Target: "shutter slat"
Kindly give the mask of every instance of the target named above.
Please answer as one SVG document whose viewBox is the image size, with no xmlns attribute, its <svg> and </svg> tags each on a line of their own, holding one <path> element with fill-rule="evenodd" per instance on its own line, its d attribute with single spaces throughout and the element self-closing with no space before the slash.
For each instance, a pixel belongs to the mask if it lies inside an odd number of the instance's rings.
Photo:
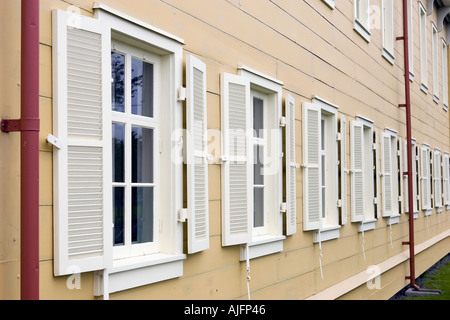
<svg viewBox="0 0 450 320">
<path fill-rule="evenodd" d="M 105 181 L 111 181 L 111 169 L 103 160 L 111 157 L 110 120 L 109 115 L 110 83 L 111 73 L 109 64 L 110 54 L 110 29 L 98 20 L 80 16 L 80 28 L 68 27 L 68 12 L 53 10 L 53 24 L 54 94 L 54 134 L 67 144 L 62 148 L 54 151 L 54 214 L 55 236 L 54 240 L 55 256 L 54 270 L 56 276 L 69 274 L 72 266 L 76 265 L 81 272 L 85 272 L 105 269 L 112 265 L 112 247 L 105 245 L 112 237 L 112 218 L 111 213 L 112 191 Z M 76 140 L 76 145 L 70 142 Z"/>
<path fill-rule="evenodd" d="M 221 92 L 222 132 L 224 133 L 222 149 L 222 156 L 226 156 L 228 160 L 222 162 L 222 246 L 228 246 L 249 243 L 251 240 L 251 231 L 253 223 L 253 193 L 250 185 L 253 167 L 250 159 L 252 159 L 252 151 L 247 141 L 247 133 L 251 132 L 250 121 L 250 86 L 247 78 L 225 73 L 221 73 Z"/>
<path fill-rule="evenodd" d="M 302 118 L 303 124 L 302 128 L 303 140 L 303 156 L 304 168 L 303 181 L 304 185 L 303 214 L 303 231 L 316 230 L 320 228 L 321 197 L 320 186 L 320 162 L 319 149 L 321 133 L 320 130 L 321 112 L 319 107 L 310 103 L 303 103 L 302 108 Z"/>
<path fill-rule="evenodd" d="M 363 159 L 363 125 L 356 121 L 351 121 L 351 167 L 352 171 L 351 178 L 351 218 L 352 222 L 358 222 L 363 221 L 364 217 L 364 194 Z"/>
<path fill-rule="evenodd" d="M 286 211 L 286 234 L 291 235 L 295 234 L 297 230 L 296 196 L 296 168 L 295 161 L 296 163 L 295 142 L 295 101 L 293 97 L 287 94 L 285 104 L 286 126 Z"/>
<path fill-rule="evenodd" d="M 382 184 L 383 206 L 383 216 L 386 217 L 392 216 L 393 212 L 393 197 L 394 191 L 392 187 L 392 178 L 393 174 L 392 170 L 391 139 L 391 135 L 384 133 L 382 135 L 382 171 Z"/>
<path fill-rule="evenodd" d="M 341 137 L 340 144 L 340 162 L 341 184 L 340 186 L 341 190 L 340 198 L 341 200 L 341 224 L 344 225 L 347 223 L 348 217 L 347 219 L 348 211 L 348 184 L 347 155 L 347 138 L 346 119 L 343 115 L 340 118 L 340 133 Z"/>
<path fill-rule="evenodd" d="M 206 160 L 207 151 L 207 107 L 206 96 L 207 92 L 206 87 L 206 65 L 192 55 L 188 55 L 186 66 L 187 110 L 186 114 L 187 118 L 187 128 L 189 135 L 187 146 L 187 150 L 188 206 L 188 253 L 190 254 L 202 251 L 209 248 L 209 217 L 208 174 L 208 164 Z"/>
</svg>

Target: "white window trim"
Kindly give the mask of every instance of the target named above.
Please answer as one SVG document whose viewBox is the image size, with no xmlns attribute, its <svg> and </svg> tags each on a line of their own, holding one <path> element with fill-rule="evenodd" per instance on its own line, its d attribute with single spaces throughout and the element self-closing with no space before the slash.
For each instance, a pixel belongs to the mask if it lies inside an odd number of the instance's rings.
<svg viewBox="0 0 450 320">
<path fill-rule="evenodd" d="M 443 94 L 443 110 L 448 111 L 449 98 L 448 97 L 448 50 L 446 41 L 442 38 L 441 39 L 441 50 L 442 54 L 441 56 L 442 66 L 441 68 L 442 72 Z"/>
<path fill-rule="evenodd" d="M 400 186 L 398 182 L 398 177 L 400 169 L 398 166 L 398 135 L 397 131 L 389 128 L 385 128 L 384 135 L 390 136 L 391 151 L 394 150 L 392 146 L 392 139 L 394 138 L 396 143 L 395 146 L 395 153 L 393 156 L 391 152 L 390 163 L 391 165 L 390 175 L 392 192 L 391 191 L 392 197 L 391 199 L 392 203 L 392 213 L 390 214 L 383 212 L 383 217 L 388 218 L 388 225 L 394 224 L 399 222 L 399 215 L 400 217 L 399 208 L 400 204 L 398 200 L 399 200 L 398 193 Z M 383 201 L 385 196 L 383 189 Z M 384 175 L 382 179 L 385 179 Z M 382 180 L 382 186 L 384 185 Z M 381 141 L 383 142 L 383 138 Z M 382 166 L 383 169 L 383 163 Z"/>
<path fill-rule="evenodd" d="M 277 171 L 275 181 L 273 188 L 277 192 L 273 200 L 275 204 L 274 207 L 280 207 L 283 197 L 282 193 L 283 191 L 283 175 L 282 166 L 283 164 L 281 156 L 282 152 L 282 140 L 281 129 L 279 126 L 279 121 L 282 114 L 282 90 L 283 82 L 244 65 L 238 65 L 238 75 L 247 78 L 250 83 L 251 90 L 255 89 L 262 92 L 266 92 L 275 105 L 274 107 L 275 117 L 273 127 L 280 131 L 277 140 L 277 151 L 278 157 L 271 157 L 277 160 L 275 166 Z M 273 225 L 268 227 L 270 230 L 268 234 L 255 236 L 252 231 L 251 243 L 248 243 L 249 260 L 251 259 L 283 251 L 283 241 L 286 237 L 283 234 L 283 215 L 279 209 L 278 212 L 274 212 L 272 217 L 268 220 Z M 248 258 L 245 249 L 246 245 L 241 245 L 240 258 L 242 262 Z M 253 185 L 253 179 L 250 184 Z"/>
<path fill-rule="evenodd" d="M 359 0 L 362 1 L 367 1 L 367 16 L 364 18 L 368 21 L 361 21 L 361 20 L 356 17 L 358 17 L 357 10 L 357 6 L 356 4 L 357 0 L 354 1 L 354 21 L 353 28 L 365 41 L 369 43 L 370 41 L 371 36 L 370 27 L 370 18 L 369 14 L 370 2 L 369 0 Z"/>
<path fill-rule="evenodd" d="M 390 7 L 386 6 L 386 0 L 382 0 L 382 46 L 383 44 L 382 52 L 382 56 L 392 65 L 394 65 L 395 56 L 394 51 L 395 48 L 394 29 L 393 13 L 394 7 L 393 1 L 390 2 Z M 386 32 L 389 32 L 391 37 L 392 37 L 392 51 L 387 48 L 386 40 L 387 36 Z M 388 30 L 386 30 L 387 20 L 386 14 L 388 9 L 390 10 L 390 16 L 389 18 L 392 29 Z"/>
<path fill-rule="evenodd" d="M 377 183 L 376 185 L 377 189 L 375 189 L 375 184 L 373 179 L 371 179 L 371 190 L 362 190 L 365 198 L 367 191 L 377 195 L 368 204 L 364 200 L 364 213 L 361 221 L 351 221 L 354 223 L 358 223 L 358 232 L 373 230 L 375 227 L 375 223 L 377 220 L 377 211 L 379 204 L 379 182 L 377 178 Z M 375 133 L 372 120 L 360 115 L 357 115 L 355 121 L 362 125 L 363 157 L 365 156 L 364 149 L 364 127 L 371 129 L 371 148 L 372 152 L 376 152 L 375 148 L 378 146 L 373 142 Z M 367 217 L 366 215 L 366 206 L 373 206 L 373 217 Z M 376 163 L 372 163 L 374 173 L 376 173 L 377 165 Z M 363 179 L 365 179 L 365 172 L 363 169 Z M 366 187 L 368 183 L 364 182 L 363 186 Z M 370 158 L 373 159 L 373 154 L 371 154 Z M 352 150 L 351 152 L 352 157 L 354 156 Z M 363 159 L 363 163 L 366 163 L 365 159 Z M 378 178 L 378 174 L 376 177 Z"/>
<path fill-rule="evenodd" d="M 432 62 L 433 84 L 433 101 L 437 104 L 439 104 L 439 87 L 440 83 L 439 78 L 439 37 L 437 28 L 433 22 L 431 23 L 432 27 Z"/>
<path fill-rule="evenodd" d="M 334 8 L 335 10 L 335 0 L 322 0 L 329 8 L 333 10 Z"/>
<path fill-rule="evenodd" d="M 409 77 L 411 82 L 415 81 L 414 80 L 414 38 L 413 9 L 413 0 L 408 0 L 408 36 L 409 40 L 408 44 L 409 48 L 409 71 L 410 73 Z"/>
<path fill-rule="evenodd" d="M 432 214 L 432 196 L 430 178 L 431 173 L 430 170 L 430 145 L 426 143 L 423 143 L 422 147 L 418 150 L 420 150 L 420 172 L 421 170 L 420 179 L 420 183 L 421 205 L 421 210 L 424 211 L 424 216 L 428 216 Z M 427 186 L 429 190 L 429 196 L 427 200 L 430 202 L 429 207 L 424 207 L 423 200 L 424 193 L 423 188 L 423 181 L 424 179 L 422 175 L 422 169 L 424 164 L 422 162 L 423 160 L 422 153 L 424 149 L 426 152 L 426 156 L 425 158 L 426 164 L 428 168 Z"/>
<path fill-rule="evenodd" d="M 178 211 L 183 208 L 183 162 L 180 156 L 180 159 L 167 159 L 168 161 L 161 160 L 161 170 L 171 172 L 171 177 L 164 179 L 166 183 L 161 182 L 161 193 L 171 194 L 165 212 L 162 216 L 167 216 L 162 225 L 168 226 L 163 228 L 165 236 L 161 238 L 160 253 L 134 258 L 117 260 L 113 260 L 113 267 L 104 271 L 108 274 L 108 292 L 114 292 L 117 287 L 117 291 L 161 281 L 183 275 L 183 261 L 187 257 L 183 252 L 183 225 L 177 221 Z M 161 61 L 170 71 L 165 80 L 169 83 L 166 104 L 168 110 L 167 115 L 170 119 L 159 119 L 167 125 L 160 127 L 160 136 L 171 140 L 171 144 L 175 146 L 182 134 L 183 123 L 182 102 L 177 101 L 177 89 L 182 86 L 183 66 L 183 40 L 135 19 L 102 4 L 94 4 L 95 18 L 101 21 L 107 21 L 111 27 L 112 35 L 120 33 L 120 40 L 124 39 L 123 35 L 129 35 L 131 39 L 136 39 L 153 46 L 157 46 L 157 53 L 165 54 Z M 97 273 L 94 280 L 96 284 L 102 281 L 101 273 Z M 162 157 L 171 157 L 171 150 L 163 151 Z M 102 290 L 97 290 L 95 294 L 103 294 Z M 165 162 L 167 167 L 163 168 Z"/>
<path fill-rule="evenodd" d="M 319 229 L 313 231 L 313 243 L 317 243 L 330 240 L 337 239 L 340 237 L 340 232 L 341 226 L 339 223 L 339 209 L 336 204 L 335 211 L 334 224 L 323 225 L 321 217 L 320 220 Z M 321 113 L 324 111 L 333 115 L 335 124 L 335 130 L 337 135 L 338 130 L 338 126 L 337 122 L 339 106 L 328 101 L 314 94 L 312 98 L 312 103 L 316 105 L 321 109 Z M 337 204 L 338 198 L 338 192 L 339 188 L 338 173 L 339 169 L 337 165 L 336 168 L 335 181 L 331 183 L 335 186 L 334 194 L 336 195 L 336 202 Z M 337 164 L 338 158 L 339 160 L 338 154 L 337 141 L 335 140 L 335 161 Z"/>
<path fill-rule="evenodd" d="M 421 89 L 424 93 L 428 94 L 428 72 L 427 49 L 427 28 L 426 23 L 427 17 L 425 8 L 420 1 L 419 3 L 419 39 L 420 59 L 421 67 L 420 65 L 421 79 Z M 423 16 L 425 21 L 421 21 Z"/>
</svg>

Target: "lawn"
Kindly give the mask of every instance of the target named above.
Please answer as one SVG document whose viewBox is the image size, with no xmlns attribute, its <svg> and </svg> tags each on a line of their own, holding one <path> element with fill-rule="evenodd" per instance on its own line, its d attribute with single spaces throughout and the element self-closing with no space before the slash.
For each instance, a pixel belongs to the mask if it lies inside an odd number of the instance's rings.
<svg viewBox="0 0 450 320">
<path fill-rule="evenodd" d="M 450 300 L 450 260 L 447 259 L 446 263 L 441 265 L 438 269 L 433 272 L 425 272 L 419 284 L 420 288 L 429 289 L 436 289 L 442 292 L 439 296 L 414 297 L 405 297 L 405 300 Z"/>
</svg>

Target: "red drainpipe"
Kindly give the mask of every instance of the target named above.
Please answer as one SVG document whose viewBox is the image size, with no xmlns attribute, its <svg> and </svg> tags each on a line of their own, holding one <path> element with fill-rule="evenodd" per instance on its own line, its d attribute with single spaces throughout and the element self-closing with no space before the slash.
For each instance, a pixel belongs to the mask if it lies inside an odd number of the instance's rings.
<svg viewBox="0 0 450 320">
<path fill-rule="evenodd" d="M 21 254 L 20 258 L 21 300 L 39 300 L 39 294 L 39 129 L 40 125 L 39 114 L 39 0 L 22 0 L 21 5 L 21 119 L 15 120 L 2 120 L 1 129 L 5 132 L 21 132 L 21 194 L 20 198 L 21 214 L 20 218 L 21 224 Z"/>
<path fill-rule="evenodd" d="M 413 177 L 411 169 L 413 165 L 412 160 L 412 143 L 411 114 L 410 83 L 409 57 L 408 32 L 408 7 L 407 0 L 403 0 L 403 27 L 404 33 L 403 37 L 398 37 L 397 40 L 403 40 L 404 48 L 405 97 L 406 101 L 405 105 L 400 105 L 400 107 L 405 107 L 406 109 L 407 148 L 407 152 L 408 172 L 403 173 L 408 175 L 408 195 L 409 217 L 409 242 L 402 242 L 403 245 L 409 245 L 410 261 L 410 275 L 405 278 L 410 281 L 410 286 L 416 290 L 421 290 L 415 283 L 415 274 L 414 231 L 413 188 Z"/>
</svg>

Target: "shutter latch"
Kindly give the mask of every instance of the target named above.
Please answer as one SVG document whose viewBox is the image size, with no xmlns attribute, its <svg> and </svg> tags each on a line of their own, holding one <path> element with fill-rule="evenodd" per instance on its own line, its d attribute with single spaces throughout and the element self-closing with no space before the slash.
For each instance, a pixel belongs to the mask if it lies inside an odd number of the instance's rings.
<svg viewBox="0 0 450 320">
<path fill-rule="evenodd" d="M 284 202 L 280 204 L 280 212 L 285 213 L 287 212 L 287 204 L 288 203 Z"/>
<path fill-rule="evenodd" d="M 49 134 L 47 138 L 47 141 L 51 144 L 58 149 L 61 149 L 62 147 L 62 141 L 57 138 L 54 136 L 50 134 Z"/>
<path fill-rule="evenodd" d="M 182 222 L 182 223 L 186 222 L 188 214 L 188 210 L 185 208 L 181 208 L 183 209 L 178 210 L 178 222 Z"/>
<path fill-rule="evenodd" d="M 284 116 L 280 117 L 280 119 L 279 126 L 282 127 L 286 127 L 286 118 Z"/>
</svg>

